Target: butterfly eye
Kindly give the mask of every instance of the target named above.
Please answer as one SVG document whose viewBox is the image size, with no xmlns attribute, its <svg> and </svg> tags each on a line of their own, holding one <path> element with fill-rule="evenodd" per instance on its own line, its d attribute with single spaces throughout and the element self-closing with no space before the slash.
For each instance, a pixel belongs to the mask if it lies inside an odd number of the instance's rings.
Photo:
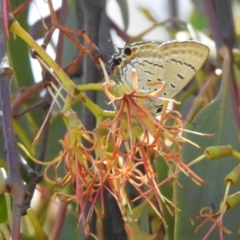
<svg viewBox="0 0 240 240">
<path fill-rule="evenodd" d="M 116 65 L 117 66 L 121 64 L 122 60 L 121 58 L 115 58 L 113 61 L 113 65 Z"/>
<path fill-rule="evenodd" d="M 122 61 L 122 59 L 120 58 L 114 58 L 111 63 L 111 67 L 112 71 L 116 71 L 116 67 L 120 65 L 121 65 Z"/>
<path fill-rule="evenodd" d="M 125 55 L 129 56 L 133 53 L 132 52 L 131 48 L 127 47 L 124 49 L 124 51 Z"/>
</svg>

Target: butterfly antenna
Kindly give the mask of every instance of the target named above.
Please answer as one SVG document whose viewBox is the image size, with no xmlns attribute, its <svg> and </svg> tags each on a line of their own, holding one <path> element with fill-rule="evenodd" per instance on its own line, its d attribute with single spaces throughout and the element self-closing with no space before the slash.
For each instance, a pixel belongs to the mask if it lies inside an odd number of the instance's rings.
<svg viewBox="0 0 240 240">
<path fill-rule="evenodd" d="M 191 121 L 185 118 L 179 116 L 175 116 L 178 118 L 183 121 L 185 121 L 190 124 L 196 127 L 198 127 L 198 125 Z M 172 110 L 168 109 L 166 109 L 168 110 L 166 111 L 173 112 Z"/>
</svg>

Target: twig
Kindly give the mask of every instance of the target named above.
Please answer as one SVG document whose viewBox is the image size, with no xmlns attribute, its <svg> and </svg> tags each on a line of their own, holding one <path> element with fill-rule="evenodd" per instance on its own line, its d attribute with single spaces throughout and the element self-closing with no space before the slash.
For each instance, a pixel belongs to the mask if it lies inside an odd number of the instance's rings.
<svg viewBox="0 0 240 240">
<path fill-rule="evenodd" d="M 8 175 L 5 183 L 9 192 L 11 193 L 13 202 L 12 230 L 12 239 L 15 240 L 21 239 L 19 235 L 20 228 L 21 208 L 23 203 L 24 197 L 26 194 L 26 190 L 21 177 L 20 170 L 20 161 L 19 154 L 16 142 L 15 133 L 13 127 L 12 117 L 11 110 L 11 104 L 10 87 L 12 74 L 13 72 L 8 63 L 8 58 L 6 54 L 6 35 L 4 30 L 3 7 L 3 0 L 0 0 L 0 97 L 2 116 L 2 121 L 3 133 L 5 141 L 5 149 L 7 153 Z"/>
</svg>

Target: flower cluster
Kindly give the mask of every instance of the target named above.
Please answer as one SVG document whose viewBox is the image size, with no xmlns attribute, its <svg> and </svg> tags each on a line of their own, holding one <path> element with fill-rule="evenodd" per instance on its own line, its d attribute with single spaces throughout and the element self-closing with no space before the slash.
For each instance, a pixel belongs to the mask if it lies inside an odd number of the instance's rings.
<svg viewBox="0 0 240 240">
<path fill-rule="evenodd" d="M 94 210 L 97 212 L 96 206 L 97 201 L 101 201 L 101 215 L 104 215 L 104 204 L 103 191 L 109 191 L 116 200 L 125 221 L 134 220 L 131 206 L 133 202 L 141 198 L 145 199 L 155 212 L 162 220 L 165 225 L 164 216 L 163 203 L 168 207 L 166 209 L 175 208 L 174 204 L 161 193 L 160 186 L 172 180 L 180 170 L 186 172 L 194 177 L 197 182 L 197 178 L 191 171 L 179 158 L 181 151 L 181 135 L 182 119 L 179 112 L 171 111 L 167 112 L 165 103 L 159 120 L 149 113 L 144 100 L 148 98 L 156 97 L 165 88 L 164 84 L 154 93 L 145 93 L 137 91 L 137 76 L 135 71 L 133 71 L 133 87 L 131 91 L 124 86 L 116 84 L 110 81 L 103 84 L 103 90 L 115 107 L 115 117 L 112 119 L 106 119 L 97 125 L 96 129 L 92 131 L 87 131 L 81 123 L 75 112 L 68 113 L 69 127 L 62 142 L 63 150 L 58 158 L 58 163 L 54 162 L 56 172 L 60 165 L 64 163 L 66 169 L 66 173 L 64 177 L 55 176 L 56 180 L 54 183 L 61 187 L 74 183 L 75 187 L 75 195 L 68 195 L 69 199 L 77 199 L 82 213 L 80 218 L 84 221 L 86 226 Z M 159 172 L 156 171 L 155 162 L 164 159 L 164 163 L 168 166 L 169 175 L 164 181 L 159 182 Z M 136 199 L 130 199 L 127 193 L 127 184 L 131 184 L 136 189 L 139 195 Z M 87 216 L 83 214 L 86 204 L 90 202 L 91 206 Z M 45 178 L 53 182 L 47 176 L 47 172 L 51 165 L 45 169 Z M 86 234 L 89 234 L 88 226 L 85 228 Z M 171 125 L 167 123 L 171 121 Z M 175 164 L 175 168 L 171 167 Z"/>
</svg>

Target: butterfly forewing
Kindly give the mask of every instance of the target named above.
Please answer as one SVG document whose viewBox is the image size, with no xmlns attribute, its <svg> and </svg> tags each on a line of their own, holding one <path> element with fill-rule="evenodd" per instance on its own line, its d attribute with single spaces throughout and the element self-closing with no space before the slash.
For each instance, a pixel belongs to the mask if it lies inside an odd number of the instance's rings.
<svg viewBox="0 0 240 240">
<path fill-rule="evenodd" d="M 152 84 L 153 81 L 157 81 L 157 79 L 161 80 L 163 73 L 163 68 L 164 67 L 159 64 L 159 56 L 158 47 L 155 43 L 151 42 L 147 42 L 146 45 L 141 45 L 141 47 L 139 47 L 139 51 L 140 55 L 137 58 L 137 62 L 141 64 L 135 64 L 140 67 L 136 67 L 137 72 L 139 81 L 138 83 L 138 87 L 141 91 L 142 90 L 149 92 L 152 92 L 156 90 L 156 85 Z M 140 76 L 138 73 L 138 69 L 141 74 Z"/>
<path fill-rule="evenodd" d="M 125 84 L 131 88 L 132 86 L 132 78 L 131 76 L 132 68 L 136 69 L 138 76 L 138 86 L 139 90 L 151 91 L 157 90 L 149 84 L 154 79 L 161 78 L 163 73 L 163 68 L 159 67 L 159 63 L 158 56 L 159 56 L 158 47 L 155 43 L 151 42 L 143 42 L 145 43 L 140 42 L 133 45 L 126 45 L 125 48 L 121 50 L 124 54 L 124 49 L 128 48 L 130 47 L 132 50 L 132 55 L 126 59 L 122 68 L 122 74 L 119 79 Z"/>
</svg>

